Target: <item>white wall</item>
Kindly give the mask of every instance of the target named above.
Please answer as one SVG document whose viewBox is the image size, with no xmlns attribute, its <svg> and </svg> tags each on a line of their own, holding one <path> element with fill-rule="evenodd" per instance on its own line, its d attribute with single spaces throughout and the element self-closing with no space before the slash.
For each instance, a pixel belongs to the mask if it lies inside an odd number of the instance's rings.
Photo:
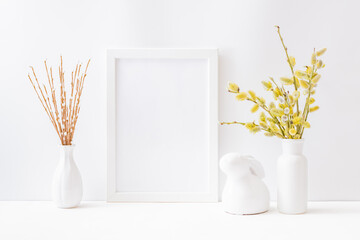
<svg viewBox="0 0 360 240">
<path fill-rule="evenodd" d="M 322 110 L 309 117 L 313 128 L 306 132 L 306 155 L 309 161 L 310 175 L 310 198 L 314 200 L 360 200 L 360 160 L 358 156 L 360 111 L 357 104 L 360 84 L 358 73 L 360 62 L 360 31 L 358 27 L 360 1 L 319 1 L 307 0 L 299 1 L 277 0 L 272 1 L 202 0 L 185 0 L 69 1 L 21 1 L 1 0 L 0 5 L 0 67 L 1 71 L 0 106 L 1 113 L 0 124 L 0 200 L 41 200 L 50 198 L 51 178 L 58 159 L 58 139 L 36 97 L 27 78 L 28 66 L 33 65 L 43 74 L 42 60 L 46 59 L 54 66 L 58 65 L 59 55 L 63 54 L 66 70 L 79 60 L 83 62 L 91 56 L 92 60 L 82 100 L 82 109 L 75 138 L 77 145 L 76 158 L 84 180 L 84 200 L 105 200 L 106 179 L 106 48 L 152 47 L 157 48 L 219 48 L 220 120 L 251 120 L 252 116 L 248 112 L 250 105 L 238 102 L 225 91 L 226 81 L 237 81 L 243 90 L 250 89 L 263 92 L 260 82 L 270 76 L 278 77 L 289 74 L 281 46 L 273 26 L 280 25 L 291 54 L 296 56 L 299 65 L 307 64 L 313 47 L 329 49 L 324 58 L 326 65 L 318 90 L 317 101 Z M 233 151 L 252 154 L 262 162 L 267 174 L 266 181 L 271 190 L 272 198 L 276 198 L 276 159 L 281 151 L 280 140 L 266 138 L 260 135 L 251 135 L 238 126 L 220 127 L 219 151 L 220 155 Z"/>
</svg>

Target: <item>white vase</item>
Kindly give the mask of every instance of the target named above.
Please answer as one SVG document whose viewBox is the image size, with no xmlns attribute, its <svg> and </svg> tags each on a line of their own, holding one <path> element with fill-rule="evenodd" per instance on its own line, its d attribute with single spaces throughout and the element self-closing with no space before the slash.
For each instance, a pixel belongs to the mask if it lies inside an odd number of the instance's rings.
<svg viewBox="0 0 360 240">
<path fill-rule="evenodd" d="M 74 145 L 61 145 L 60 148 L 60 160 L 58 164 L 53 178 L 52 193 L 53 200 L 59 208 L 72 208 L 78 206 L 82 198 L 82 181 L 80 173 L 74 161 L 73 155 Z"/>
<path fill-rule="evenodd" d="M 277 204 L 279 212 L 287 214 L 296 214 L 305 213 L 307 209 L 307 181 L 308 175 L 307 160 L 302 153 L 303 151 L 304 139 L 284 139 L 282 142 L 283 154 L 279 157 L 278 161 L 277 170 L 277 183 L 278 187 L 277 194 Z"/>
</svg>

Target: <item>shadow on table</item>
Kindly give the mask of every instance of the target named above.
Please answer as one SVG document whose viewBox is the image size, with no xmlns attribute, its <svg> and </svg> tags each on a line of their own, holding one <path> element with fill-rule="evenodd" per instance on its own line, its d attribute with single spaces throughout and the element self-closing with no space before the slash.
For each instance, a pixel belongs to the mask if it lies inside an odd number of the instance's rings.
<svg viewBox="0 0 360 240">
<path fill-rule="evenodd" d="M 106 204 L 105 201 L 103 204 L 95 203 L 88 203 L 84 202 L 86 203 L 81 203 L 80 205 L 75 208 L 78 209 L 82 209 L 97 208 L 102 208 L 107 205 Z"/>
<path fill-rule="evenodd" d="M 352 215 L 359 215 L 360 213 L 360 209 L 352 209 L 348 207 L 340 207 L 332 208 L 328 207 L 330 208 L 309 208 L 306 214 L 325 215 L 343 214 Z"/>
<path fill-rule="evenodd" d="M 343 206 L 337 206 L 333 208 L 325 206 L 326 207 L 322 207 L 310 206 L 308 209 L 306 213 L 298 214 L 290 214 L 290 216 L 293 215 L 334 215 L 338 214 L 351 215 L 360 215 L 360 209 L 357 207 L 353 207 L 352 209 L 351 205 L 345 206 L 347 205 Z M 275 214 L 288 215 L 279 212 L 276 207 L 270 207 L 269 211 L 265 212 L 260 215 L 271 215 Z"/>
</svg>

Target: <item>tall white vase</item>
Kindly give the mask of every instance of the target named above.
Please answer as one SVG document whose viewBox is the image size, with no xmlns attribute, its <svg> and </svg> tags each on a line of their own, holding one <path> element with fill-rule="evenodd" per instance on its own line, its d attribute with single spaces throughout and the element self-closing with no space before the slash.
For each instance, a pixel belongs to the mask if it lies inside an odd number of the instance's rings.
<svg viewBox="0 0 360 240">
<path fill-rule="evenodd" d="M 57 167 L 53 178 L 52 193 L 53 200 L 59 208 L 72 208 L 78 206 L 82 198 L 82 181 L 80 173 L 74 161 L 73 155 L 74 145 L 61 145 L 60 148 L 60 160 Z"/>
<path fill-rule="evenodd" d="M 307 209 L 307 190 L 308 192 L 307 183 L 308 173 L 307 160 L 303 154 L 302 155 L 304 140 L 302 139 L 284 139 L 282 142 L 283 154 L 278 158 L 277 175 L 278 176 L 277 183 L 278 187 L 277 194 L 277 204 L 279 212 L 287 214 L 296 214 L 305 213 Z"/>
</svg>

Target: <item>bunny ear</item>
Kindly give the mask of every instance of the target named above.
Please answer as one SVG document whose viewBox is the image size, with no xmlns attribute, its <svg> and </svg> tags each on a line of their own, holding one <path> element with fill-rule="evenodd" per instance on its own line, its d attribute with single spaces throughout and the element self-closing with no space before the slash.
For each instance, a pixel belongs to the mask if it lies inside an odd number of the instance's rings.
<svg viewBox="0 0 360 240">
<path fill-rule="evenodd" d="M 250 170 L 253 175 L 257 176 L 262 179 L 263 178 L 265 177 L 265 173 L 263 168 L 261 164 L 261 163 L 251 156 L 246 156 L 249 160 Z"/>
</svg>

